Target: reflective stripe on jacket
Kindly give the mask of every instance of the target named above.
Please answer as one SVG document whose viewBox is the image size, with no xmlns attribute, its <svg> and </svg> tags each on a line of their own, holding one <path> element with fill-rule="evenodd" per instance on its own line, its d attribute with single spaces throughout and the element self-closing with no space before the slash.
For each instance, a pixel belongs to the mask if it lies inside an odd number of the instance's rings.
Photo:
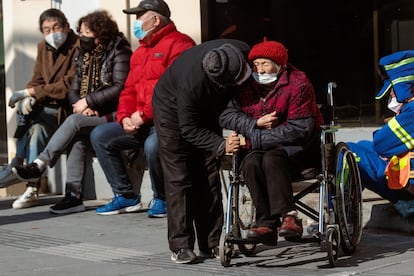
<svg viewBox="0 0 414 276">
<path fill-rule="evenodd" d="M 398 115 L 397 115 L 386 124 L 380 129 L 374 132 L 373 137 L 374 149 L 379 155 L 383 157 L 390 158 L 394 156 L 400 156 L 405 154 L 409 151 L 414 149 L 414 100 L 405 104 Z"/>
</svg>

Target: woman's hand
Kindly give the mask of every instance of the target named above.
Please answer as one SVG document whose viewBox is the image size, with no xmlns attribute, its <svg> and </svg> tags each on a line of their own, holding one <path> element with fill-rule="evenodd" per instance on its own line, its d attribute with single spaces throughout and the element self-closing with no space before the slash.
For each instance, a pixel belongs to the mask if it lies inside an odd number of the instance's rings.
<svg viewBox="0 0 414 276">
<path fill-rule="evenodd" d="M 83 112 L 82 110 L 82 114 L 86 116 L 99 116 L 99 113 L 98 112 L 93 110 L 89 108 L 86 108 Z"/>
<path fill-rule="evenodd" d="M 72 105 L 73 109 L 73 113 L 77 113 L 81 114 L 88 108 L 88 104 L 87 103 L 86 98 L 83 98 L 79 100 L 74 104 Z"/>
<path fill-rule="evenodd" d="M 276 115 L 276 111 L 275 111 L 261 117 L 257 120 L 256 125 L 260 128 L 266 129 L 270 129 L 277 125 L 278 123 L 278 118 Z"/>
</svg>

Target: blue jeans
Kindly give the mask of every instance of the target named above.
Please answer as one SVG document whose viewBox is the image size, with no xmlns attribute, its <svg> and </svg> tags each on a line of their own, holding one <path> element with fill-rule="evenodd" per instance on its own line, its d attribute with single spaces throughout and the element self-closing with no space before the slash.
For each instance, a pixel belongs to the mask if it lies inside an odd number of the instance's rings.
<svg viewBox="0 0 414 276">
<path fill-rule="evenodd" d="M 158 139 L 154 125 L 150 130 L 149 134 L 144 143 L 144 152 L 149 172 L 153 194 L 153 197 L 160 199 L 165 201 L 165 192 L 163 174 L 160 161 L 158 150 Z"/>
<path fill-rule="evenodd" d="M 138 149 L 144 145 L 144 150 L 150 175 L 154 197 L 165 200 L 163 176 L 158 154 L 158 142 L 155 128 L 151 127 L 148 133 L 142 130 L 136 135 L 126 134 L 121 125 L 115 122 L 98 126 L 91 132 L 91 138 L 96 155 L 108 181 L 114 193 L 118 194 L 133 193 L 133 189 L 132 184 L 127 172 L 121 152 L 125 150 Z"/>
<path fill-rule="evenodd" d="M 30 128 L 26 131 L 22 137 L 17 140 L 16 151 L 16 157 L 26 159 L 26 163 L 30 163 L 34 161 L 42 150 L 46 147 L 47 142 L 50 137 L 58 127 L 57 115 L 58 113 L 57 109 L 53 108 L 45 107 L 36 120 L 32 124 Z"/>
</svg>

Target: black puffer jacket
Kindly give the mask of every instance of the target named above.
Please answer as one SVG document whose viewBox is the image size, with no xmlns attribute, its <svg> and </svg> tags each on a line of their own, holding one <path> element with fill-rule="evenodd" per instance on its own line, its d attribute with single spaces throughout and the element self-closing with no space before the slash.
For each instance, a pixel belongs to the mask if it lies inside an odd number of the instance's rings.
<svg viewBox="0 0 414 276">
<path fill-rule="evenodd" d="M 232 87 L 222 87 L 210 80 L 202 67 L 202 60 L 206 53 L 212 49 L 219 47 L 226 43 L 229 43 L 236 47 L 246 56 L 250 49 L 248 45 L 242 41 L 229 39 L 219 39 L 206 42 L 193 47 L 182 53 L 166 71 L 161 77 L 154 90 L 153 101 L 154 119 L 156 116 L 162 127 L 173 129 L 179 129 L 183 138 L 195 147 L 208 151 L 216 152 L 217 156 L 223 155 L 225 148 L 225 141 L 222 135 L 222 130 L 219 124 L 218 119 L 220 114 L 225 108 L 231 96 L 233 89 Z"/>
<path fill-rule="evenodd" d="M 102 65 L 99 83 L 100 83 L 100 87 L 93 92 L 86 95 L 86 100 L 90 108 L 96 111 L 98 111 L 101 116 L 109 114 L 116 111 L 120 92 L 123 90 L 125 81 L 129 71 L 130 61 L 130 57 L 132 53 L 129 42 L 121 32 L 116 39 L 110 42 L 106 49 L 105 53 L 103 57 L 104 61 Z M 82 77 L 81 74 L 83 63 L 82 54 L 79 54 L 76 60 L 77 66 L 75 75 L 68 96 L 69 102 L 71 105 L 77 102 L 80 98 L 80 89 Z"/>
</svg>

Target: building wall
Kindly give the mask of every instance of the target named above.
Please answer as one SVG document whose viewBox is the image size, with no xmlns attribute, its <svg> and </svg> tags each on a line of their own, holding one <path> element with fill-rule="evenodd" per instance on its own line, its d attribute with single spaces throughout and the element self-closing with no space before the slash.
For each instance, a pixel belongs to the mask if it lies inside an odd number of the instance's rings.
<svg viewBox="0 0 414 276">
<path fill-rule="evenodd" d="M 133 50 L 138 46 L 138 42 L 131 32 L 131 26 L 136 17 L 124 14 L 121 10 L 130 7 L 136 7 L 140 0 L 58 0 L 3 0 L 3 10 L 5 62 L 6 82 L 6 104 L 13 91 L 24 89 L 26 84 L 31 78 L 36 56 L 36 48 L 37 44 L 43 37 L 38 28 L 38 17 L 45 10 L 52 7 L 60 9 L 66 14 L 71 25 L 72 29 L 76 30 L 76 25 L 79 17 L 99 8 L 108 10 L 117 22 L 121 31 L 130 39 Z M 178 30 L 189 35 L 198 43 L 201 41 L 201 29 L 200 4 L 198 0 L 166 0 L 171 10 L 171 17 L 177 26 Z M 8 154 L 9 162 L 15 155 L 16 149 L 13 137 L 16 126 L 16 115 L 15 110 L 6 106 L 7 138 Z"/>
</svg>

